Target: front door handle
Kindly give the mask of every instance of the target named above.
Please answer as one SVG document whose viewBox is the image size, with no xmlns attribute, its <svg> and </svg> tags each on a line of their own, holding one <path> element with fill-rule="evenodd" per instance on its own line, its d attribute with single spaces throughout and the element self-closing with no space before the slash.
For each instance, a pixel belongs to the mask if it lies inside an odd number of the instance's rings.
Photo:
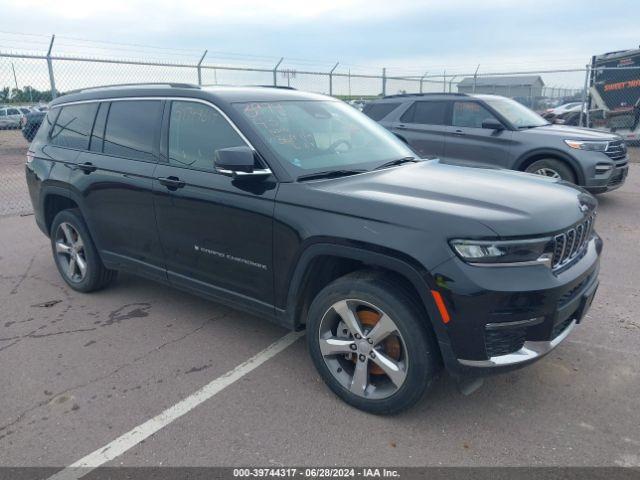
<svg viewBox="0 0 640 480">
<path fill-rule="evenodd" d="M 465 132 L 463 130 L 457 129 L 453 132 L 456 135 L 465 135 Z"/>
<path fill-rule="evenodd" d="M 81 169 L 84 173 L 88 174 L 97 170 L 97 167 L 90 162 L 84 162 L 86 163 L 79 164 L 77 165 L 77 169 Z"/>
<path fill-rule="evenodd" d="M 185 186 L 185 182 L 174 176 L 167 177 L 162 177 L 156 178 L 160 183 L 165 186 L 170 190 L 175 190 L 179 188 L 183 188 Z"/>
<path fill-rule="evenodd" d="M 398 129 L 407 129 L 407 126 L 403 124 L 399 124 L 395 127 Z"/>
</svg>

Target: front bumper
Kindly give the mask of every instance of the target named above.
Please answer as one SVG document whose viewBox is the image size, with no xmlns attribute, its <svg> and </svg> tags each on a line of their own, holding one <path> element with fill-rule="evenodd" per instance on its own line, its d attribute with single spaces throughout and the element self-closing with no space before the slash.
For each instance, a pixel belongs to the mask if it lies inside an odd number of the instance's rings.
<svg viewBox="0 0 640 480">
<path fill-rule="evenodd" d="M 570 267 L 559 273 L 554 273 L 544 266 L 518 267 L 490 268 L 472 267 L 455 258 L 438 267 L 437 280 L 451 313 L 451 320 L 446 326 L 446 337 L 444 341 L 439 337 L 442 356 L 448 371 L 456 376 L 479 376 L 512 370 L 529 364 L 544 356 L 565 340 L 587 312 L 598 288 L 599 256 L 602 246 L 601 240 L 596 236 L 590 240 L 585 254 Z"/>
<path fill-rule="evenodd" d="M 574 310 L 568 317 L 561 321 L 555 320 L 554 326 L 558 325 L 563 328 L 558 329 L 559 333 L 549 340 L 542 341 L 538 340 L 525 340 L 521 348 L 514 352 L 501 355 L 493 356 L 486 360 L 475 360 L 457 359 L 461 364 L 470 367 L 474 367 L 489 368 L 507 366 L 515 366 L 532 362 L 547 354 L 566 339 L 575 327 L 583 318 L 591 304 L 598 286 L 597 279 L 586 287 L 586 292 L 582 293 L 575 298 L 580 301 L 579 308 L 575 309 L 575 301 L 573 306 L 569 306 L 569 310 Z"/>
<path fill-rule="evenodd" d="M 623 185 L 626 180 L 628 173 L 629 168 L 628 165 L 623 165 L 625 166 L 615 168 L 611 171 L 611 175 L 604 181 L 601 181 L 602 185 L 591 185 L 585 187 L 588 191 L 595 194 L 608 192 L 619 188 Z"/>
</svg>

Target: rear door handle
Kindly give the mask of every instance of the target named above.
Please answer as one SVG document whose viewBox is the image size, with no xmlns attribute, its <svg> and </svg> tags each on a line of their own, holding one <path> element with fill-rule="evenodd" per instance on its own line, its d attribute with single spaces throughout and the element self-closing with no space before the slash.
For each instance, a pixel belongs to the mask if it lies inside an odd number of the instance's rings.
<svg viewBox="0 0 640 480">
<path fill-rule="evenodd" d="M 167 177 L 162 177 L 156 178 L 160 183 L 165 186 L 170 190 L 175 190 L 179 188 L 183 188 L 185 186 L 185 182 L 174 176 Z"/>
<path fill-rule="evenodd" d="M 457 129 L 453 132 L 456 135 L 465 135 L 465 132 L 463 130 Z"/>
<path fill-rule="evenodd" d="M 407 129 L 407 126 L 403 124 L 400 124 L 395 127 L 398 129 Z"/>
<path fill-rule="evenodd" d="M 84 173 L 88 174 L 97 170 L 97 167 L 90 162 L 84 162 L 86 163 L 79 164 L 77 165 L 77 169 L 81 169 Z"/>
</svg>

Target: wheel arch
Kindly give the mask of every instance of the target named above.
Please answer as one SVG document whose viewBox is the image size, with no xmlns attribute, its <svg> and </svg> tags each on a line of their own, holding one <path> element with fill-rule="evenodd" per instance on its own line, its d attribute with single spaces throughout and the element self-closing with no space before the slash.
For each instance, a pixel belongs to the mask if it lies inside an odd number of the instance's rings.
<svg viewBox="0 0 640 480">
<path fill-rule="evenodd" d="M 439 312 L 430 292 L 435 285 L 429 273 L 414 260 L 400 253 L 378 248 L 374 250 L 366 246 L 340 245 L 329 243 L 316 243 L 306 248 L 301 254 L 294 271 L 290 278 L 286 302 L 287 323 L 298 330 L 303 328 L 307 310 L 315 295 L 330 282 L 351 272 L 364 269 L 385 271 L 394 276 L 416 299 L 434 332 L 439 342 L 449 343 L 444 326 L 440 320 Z"/>
<path fill-rule="evenodd" d="M 54 218 L 60 211 L 71 208 L 77 208 L 82 212 L 81 202 L 80 198 L 68 189 L 56 186 L 44 186 L 41 199 L 42 225 L 39 225 L 45 234 L 49 235 L 52 223 Z"/>
<path fill-rule="evenodd" d="M 521 171 L 525 171 L 530 165 L 536 161 L 544 159 L 552 159 L 560 161 L 566 164 L 572 171 L 579 185 L 583 185 L 585 182 L 585 177 L 582 169 L 578 161 L 570 155 L 561 151 L 553 149 L 537 149 L 523 154 L 516 162 L 514 169 Z"/>
</svg>

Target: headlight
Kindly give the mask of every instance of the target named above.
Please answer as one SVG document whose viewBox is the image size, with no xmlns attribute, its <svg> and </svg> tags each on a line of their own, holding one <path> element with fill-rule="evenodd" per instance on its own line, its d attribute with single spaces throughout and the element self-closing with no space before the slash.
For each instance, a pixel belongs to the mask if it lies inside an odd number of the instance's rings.
<svg viewBox="0 0 640 480">
<path fill-rule="evenodd" d="M 567 145 L 572 148 L 577 149 L 592 151 L 596 151 L 603 152 L 606 150 L 609 143 L 608 141 L 592 141 L 570 140 L 564 140 Z"/>
<path fill-rule="evenodd" d="M 535 239 L 504 241 L 484 241 L 456 239 L 449 242 L 451 246 L 457 255 L 469 264 L 485 266 L 502 266 L 506 264 L 518 266 L 541 264 L 550 268 L 553 256 L 551 238 L 547 237 Z"/>
</svg>

